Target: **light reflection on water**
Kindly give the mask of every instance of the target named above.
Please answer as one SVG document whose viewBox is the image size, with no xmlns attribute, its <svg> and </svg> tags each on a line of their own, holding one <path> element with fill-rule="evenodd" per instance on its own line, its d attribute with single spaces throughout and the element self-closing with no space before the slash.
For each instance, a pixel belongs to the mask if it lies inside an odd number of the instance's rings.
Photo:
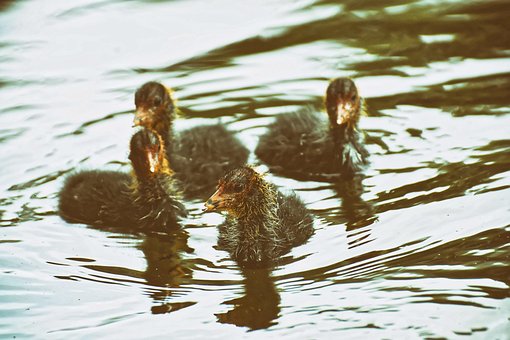
<svg viewBox="0 0 510 340">
<path fill-rule="evenodd" d="M 510 71 L 508 20 L 510 6 L 504 2 L 420 1 L 272 1 L 235 3 L 229 0 L 202 1 L 82 1 L 78 3 L 36 2 L 8 2 L 0 7 L 0 141 L 2 147 L 0 273 L 0 334 L 5 337 L 151 337 L 172 335 L 181 338 L 269 335 L 308 338 L 329 336 L 394 338 L 474 336 L 484 338 L 504 338 L 509 328 L 509 229 L 510 143 L 508 139 Z M 104 168 L 127 171 L 127 142 L 132 132 L 133 90 L 147 80 L 159 80 L 175 88 L 183 115 L 176 125 L 178 129 L 221 120 L 252 150 L 274 116 L 304 105 L 319 105 L 328 79 L 337 76 L 354 76 L 371 109 L 360 125 L 367 133 L 371 164 L 364 177 L 340 184 L 298 181 L 269 174 L 267 178 L 284 188 L 296 190 L 316 216 L 315 236 L 283 258 L 283 264 L 274 270 L 240 270 L 227 254 L 214 248 L 221 216 L 200 214 L 202 201 L 185 202 L 192 212 L 181 230 L 166 234 L 137 234 L 65 224 L 55 213 L 57 194 L 65 174 L 75 168 Z"/>
</svg>

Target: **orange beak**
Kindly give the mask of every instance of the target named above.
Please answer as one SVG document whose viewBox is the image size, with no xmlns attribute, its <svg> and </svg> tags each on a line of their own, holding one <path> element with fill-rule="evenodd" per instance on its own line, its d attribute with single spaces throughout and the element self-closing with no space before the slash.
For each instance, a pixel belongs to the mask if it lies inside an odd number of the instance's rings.
<svg viewBox="0 0 510 340">
<path fill-rule="evenodd" d="M 338 109 L 337 124 L 340 125 L 347 123 L 349 123 L 351 117 L 351 113 L 353 109 L 353 105 L 349 102 L 344 102 L 346 103 L 339 103 L 338 105 Z"/>
<path fill-rule="evenodd" d="M 220 189 L 219 189 L 205 202 L 203 212 L 212 212 L 219 211 L 221 207 L 222 199 Z"/>
<path fill-rule="evenodd" d="M 152 118 L 153 114 L 150 110 L 141 109 L 137 109 L 133 122 L 133 127 L 140 126 L 149 126 L 149 128 L 152 122 Z"/>
</svg>

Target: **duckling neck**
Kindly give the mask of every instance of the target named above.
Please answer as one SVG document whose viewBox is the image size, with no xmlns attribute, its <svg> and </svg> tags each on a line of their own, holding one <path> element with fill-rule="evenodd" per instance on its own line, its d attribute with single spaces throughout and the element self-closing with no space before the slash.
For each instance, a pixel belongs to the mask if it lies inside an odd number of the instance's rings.
<svg viewBox="0 0 510 340">
<path fill-rule="evenodd" d="M 173 174 L 174 174 L 169 161 L 164 143 L 164 137 L 160 135 L 160 143 L 163 144 L 159 152 L 158 157 L 160 160 L 160 166 L 155 173 L 150 173 L 145 169 L 137 172 L 135 167 L 135 180 L 134 184 L 139 193 L 142 197 L 146 197 L 150 199 L 161 199 L 167 197 L 173 197 L 177 191 L 175 181 Z"/>
<path fill-rule="evenodd" d="M 171 195 L 173 193 L 174 183 L 172 176 L 165 174 L 156 174 L 152 176 L 140 177 L 134 178 L 133 182 L 133 186 L 138 195 L 142 197 L 146 197 L 152 199 L 159 199 L 163 197 Z"/>
<path fill-rule="evenodd" d="M 343 151 L 344 146 L 349 143 L 356 138 L 356 136 L 358 133 L 354 126 L 350 126 L 345 124 L 338 126 L 331 126 L 330 131 L 332 137 L 335 148 L 340 154 L 342 149 Z"/>
<path fill-rule="evenodd" d="M 134 191 L 136 200 L 142 216 L 141 221 L 145 226 L 151 227 L 166 227 L 176 225 L 178 219 L 186 214 L 185 208 L 178 202 L 178 196 L 174 180 L 169 174 L 158 174 L 148 179 L 133 182 L 135 186 Z"/>
<path fill-rule="evenodd" d="M 349 176 L 361 170 L 364 164 L 366 164 L 366 158 L 368 154 L 363 144 L 363 135 L 357 128 L 357 121 L 350 123 L 330 127 L 331 136 L 334 146 L 334 156 L 337 158 L 340 172 L 344 175 Z M 363 105 L 361 110 L 365 110 Z"/>
<path fill-rule="evenodd" d="M 160 135 L 164 143 L 166 149 L 170 148 L 173 143 L 174 138 L 173 129 L 173 118 L 172 118 L 167 121 L 161 123 L 155 127 L 155 129 L 156 133 Z"/>
<path fill-rule="evenodd" d="M 159 112 L 152 121 L 150 128 L 152 130 L 160 136 L 163 141 L 165 146 L 168 148 L 171 144 L 173 140 L 173 124 L 175 117 L 174 106 L 172 102 L 163 112 Z"/>
<path fill-rule="evenodd" d="M 265 238 L 274 239 L 273 235 L 279 222 L 277 212 L 278 210 L 277 189 L 268 184 L 264 184 L 257 193 L 251 195 L 233 219 L 235 219 L 237 223 L 236 223 L 241 239 L 254 241 L 260 238 Z"/>
</svg>

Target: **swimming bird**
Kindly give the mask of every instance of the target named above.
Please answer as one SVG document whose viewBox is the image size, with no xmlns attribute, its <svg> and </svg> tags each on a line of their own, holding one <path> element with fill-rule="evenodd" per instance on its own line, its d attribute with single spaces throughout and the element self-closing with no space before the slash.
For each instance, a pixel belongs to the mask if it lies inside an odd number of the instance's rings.
<svg viewBox="0 0 510 340">
<path fill-rule="evenodd" d="M 292 247 L 305 243 L 313 233 L 313 219 L 303 203 L 295 194 L 284 195 L 272 184 L 267 181 L 251 167 L 244 166 L 233 170 L 219 180 L 216 192 L 205 203 L 205 212 L 226 212 L 227 216 L 225 223 L 219 226 L 220 234 L 218 244 L 219 248 L 228 251 L 233 259 L 240 265 L 244 267 L 251 267 L 270 266 L 276 264 L 280 256 L 288 252 Z"/>
<path fill-rule="evenodd" d="M 142 129 L 133 135 L 130 142 L 130 152 L 129 157 L 133 170 L 131 174 L 122 172 L 95 170 L 79 171 L 67 177 L 59 195 L 59 212 L 62 218 L 69 222 L 111 227 L 165 229 L 176 225 L 180 218 L 186 215 L 186 209 L 179 201 L 179 196 L 172 170 L 165 155 L 165 147 L 161 138 L 155 133 L 147 129 Z"/>
<path fill-rule="evenodd" d="M 365 101 L 360 96 L 353 80 L 348 78 L 336 78 L 331 81 L 327 87 L 325 99 L 325 107 L 329 118 L 327 122 L 322 112 L 318 112 L 310 107 L 306 107 L 298 111 L 281 115 L 268 127 L 268 131 L 260 137 L 255 153 L 260 160 L 268 165 L 272 171 L 285 175 L 302 179 L 313 179 L 320 180 L 337 179 L 342 176 L 351 177 L 362 170 L 367 163 L 368 153 L 364 146 L 363 134 L 358 130 L 358 124 L 360 117 L 366 110 Z"/>
</svg>

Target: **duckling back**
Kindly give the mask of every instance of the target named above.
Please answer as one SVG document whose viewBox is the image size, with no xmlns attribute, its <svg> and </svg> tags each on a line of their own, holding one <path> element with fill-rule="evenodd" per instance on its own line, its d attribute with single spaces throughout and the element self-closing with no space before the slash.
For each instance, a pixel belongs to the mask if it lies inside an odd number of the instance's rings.
<svg viewBox="0 0 510 340">
<path fill-rule="evenodd" d="M 279 192 L 278 200 L 279 204 L 278 215 L 280 222 L 278 232 L 280 243 L 283 244 L 283 248 L 288 249 L 305 243 L 314 233 L 313 224 L 313 218 L 301 199 L 293 192 L 286 196 L 280 193 Z"/>
<path fill-rule="evenodd" d="M 134 217 L 131 201 L 132 200 L 130 187 L 131 179 L 128 174 L 110 171 L 83 171 L 75 173 L 67 177 L 63 187 L 59 194 L 59 214 L 67 221 L 73 223 L 84 223 L 94 225 L 123 226 L 131 222 Z"/>
<path fill-rule="evenodd" d="M 180 181 L 181 190 L 186 195 L 207 195 L 213 190 L 221 176 L 227 172 L 246 163 L 249 153 L 248 149 L 229 131 L 223 125 L 212 125 L 198 126 L 181 132 L 175 139 L 175 145 L 173 148 L 173 155 L 169 155 L 174 169 L 176 178 Z"/>
<path fill-rule="evenodd" d="M 368 153 L 363 145 L 363 136 L 357 130 L 347 131 L 342 127 L 330 128 L 327 121 L 314 108 L 308 107 L 299 111 L 278 116 L 273 124 L 268 127 L 268 131 L 260 137 L 255 153 L 260 160 L 270 166 L 271 170 L 284 175 L 305 180 L 324 180 L 337 179 L 343 176 L 350 177 L 355 173 L 360 171 L 367 162 Z"/>
<path fill-rule="evenodd" d="M 138 223 L 148 229 L 166 230 L 177 225 L 181 218 L 187 216 L 187 211 L 185 207 L 179 200 L 180 196 L 175 187 L 173 178 L 167 175 L 163 175 L 154 179 L 154 183 L 140 185 L 135 189 L 134 194 L 133 207 L 137 210 L 138 218 Z"/>
<path fill-rule="evenodd" d="M 299 111 L 278 116 L 273 124 L 268 127 L 268 131 L 260 137 L 255 153 L 262 161 L 270 166 L 272 170 L 282 173 L 288 172 L 315 173 L 332 173 L 340 171 L 338 163 L 339 157 L 335 156 L 333 139 L 328 133 L 327 122 L 310 107 L 308 107 Z"/>
</svg>

